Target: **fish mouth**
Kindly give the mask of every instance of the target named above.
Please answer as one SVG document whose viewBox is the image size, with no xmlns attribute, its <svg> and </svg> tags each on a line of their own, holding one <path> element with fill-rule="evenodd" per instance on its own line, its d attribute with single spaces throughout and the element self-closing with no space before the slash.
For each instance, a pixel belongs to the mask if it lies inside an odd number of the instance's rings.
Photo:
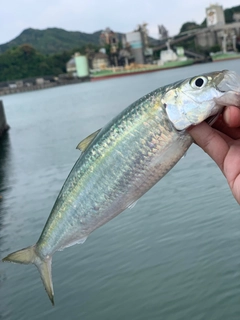
<svg viewBox="0 0 240 320">
<path fill-rule="evenodd" d="M 230 91 L 239 92 L 240 90 L 240 75 L 233 71 L 223 70 L 221 75 L 219 77 L 219 82 L 216 87 L 221 92 L 226 92 Z"/>
</svg>

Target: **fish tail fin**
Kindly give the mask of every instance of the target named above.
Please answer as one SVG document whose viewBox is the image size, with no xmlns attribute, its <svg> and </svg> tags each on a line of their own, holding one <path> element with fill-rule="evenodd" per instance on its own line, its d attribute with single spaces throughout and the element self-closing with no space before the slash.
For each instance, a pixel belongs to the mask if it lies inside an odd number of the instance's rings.
<svg viewBox="0 0 240 320">
<path fill-rule="evenodd" d="M 1 260 L 4 262 L 10 262 L 24 264 L 35 264 L 38 269 L 46 291 L 53 305 L 54 305 L 54 294 L 52 280 L 51 267 L 52 257 L 47 257 L 49 258 L 44 259 L 38 254 L 35 246 L 31 246 L 15 252 L 14 252 L 10 254 L 6 257 Z"/>
</svg>

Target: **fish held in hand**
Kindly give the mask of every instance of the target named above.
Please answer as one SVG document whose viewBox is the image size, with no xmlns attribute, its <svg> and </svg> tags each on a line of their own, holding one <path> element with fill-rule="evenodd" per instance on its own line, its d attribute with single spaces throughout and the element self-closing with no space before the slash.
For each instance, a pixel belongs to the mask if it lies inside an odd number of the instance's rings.
<svg viewBox="0 0 240 320">
<path fill-rule="evenodd" d="M 82 153 L 71 171 L 60 192 L 40 237 L 36 244 L 8 255 L 3 261 L 27 264 L 33 263 L 37 266 L 46 290 L 51 301 L 54 305 L 54 295 L 51 272 L 51 263 L 54 252 L 85 241 L 89 234 L 119 214 L 127 208 L 134 206 L 135 202 L 164 176 L 183 156 L 193 141 L 187 130 L 190 126 L 198 124 L 219 114 L 224 106 L 233 105 L 240 107 L 240 77 L 234 72 L 225 70 L 201 75 L 159 88 L 135 102 L 110 121 L 106 126 L 87 137 L 77 147 Z"/>
</svg>

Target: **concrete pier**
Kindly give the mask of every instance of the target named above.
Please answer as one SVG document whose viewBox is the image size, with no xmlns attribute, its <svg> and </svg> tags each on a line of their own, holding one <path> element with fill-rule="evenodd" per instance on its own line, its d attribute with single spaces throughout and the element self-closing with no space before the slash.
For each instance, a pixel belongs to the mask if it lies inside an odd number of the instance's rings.
<svg viewBox="0 0 240 320">
<path fill-rule="evenodd" d="M 3 104 L 1 100 L 0 101 L 0 138 L 4 133 L 6 131 L 10 128 L 6 121 L 6 120 Z"/>
</svg>

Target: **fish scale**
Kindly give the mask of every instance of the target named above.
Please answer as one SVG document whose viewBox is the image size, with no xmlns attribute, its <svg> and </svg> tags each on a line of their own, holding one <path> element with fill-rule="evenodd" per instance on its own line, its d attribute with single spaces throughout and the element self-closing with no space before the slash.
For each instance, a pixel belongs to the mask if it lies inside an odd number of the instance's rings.
<svg viewBox="0 0 240 320">
<path fill-rule="evenodd" d="M 124 110 L 104 127 L 84 139 L 78 146 L 82 153 L 70 173 L 61 190 L 39 239 L 35 245 L 15 252 L 7 256 L 3 261 L 22 263 L 26 264 L 33 263 L 37 266 L 50 300 L 54 303 L 54 297 L 51 273 L 51 263 L 54 252 L 65 248 L 77 243 L 83 243 L 90 233 L 107 222 L 132 205 L 167 173 L 179 160 L 186 152 L 193 140 L 188 133 L 187 128 L 221 112 L 224 105 L 233 105 L 240 106 L 240 77 L 231 71 L 220 71 L 180 81 L 156 90 L 140 99 Z"/>
<path fill-rule="evenodd" d="M 160 99 L 149 97 L 136 107 L 133 105 L 110 124 L 110 128 L 106 127 L 100 132 L 98 142 L 94 148 L 86 150 L 79 159 L 68 179 L 68 188 L 64 188 L 57 201 L 63 201 L 62 207 L 58 205 L 57 210 L 52 212 L 51 221 L 55 222 L 55 215 L 62 211 L 61 223 L 58 223 L 58 231 L 49 222 L 37 245 L 38 249 L 46 255 L 51 255 L 62 246 L 86 237 L 98 226 L 113 218 L 141 196 L 167 172 L 172 165 L 163 163 L 161 155 L 169 142 L 175 139 L 179 140 L 179 135 L 170 122 L 163 121 L 167 116 L 164 108 L 159 107 Z M 58 242 L 54 240 L 54 245 L 45 240 L 54 229 Z M 149 146 L 153 136 L 156 141 L 157 149 Z M 66 197 L 68 201 L 68 210 L 64 207 Z M 175 163 L 182 155 L 182 150 L 180 155 L 173 159 Z M 160 166 L 155 163 L 158 158 L 162 161 Z M 121 124 L 122 132 L 118 131 L 118 124 Z M 119 157 L 118 151 L 125 157 Z M 78 207 L 78 213 L 73 207 Z M 130 130 L 131 135 L 125 133 Z M 80 230 L 83 224 L 85 229 Z M 134 186 L 135 192 L 131 191 Z M 149 131 L 149 124 L 152 129 Z M 187 136 L 188 141 L 192 140 Z"/>
</svg>

